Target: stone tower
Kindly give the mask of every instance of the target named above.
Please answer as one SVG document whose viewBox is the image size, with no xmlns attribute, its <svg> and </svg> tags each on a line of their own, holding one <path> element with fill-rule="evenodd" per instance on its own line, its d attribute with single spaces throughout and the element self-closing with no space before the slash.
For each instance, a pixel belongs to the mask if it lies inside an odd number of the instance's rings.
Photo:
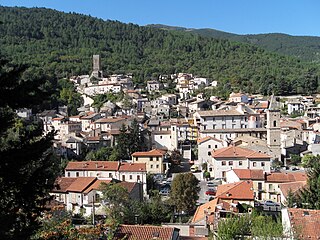
<svg viewBox="0 0 320 240">
<path fill-rule="evenodd" d="M 267 144 L 270 150 L 271 155 L 273 160 L 277 160 L 281 161 L 281 140 L 280 133 L 281 135 L 280 122 L 280 110 L 271 109 L 267 109 L 267 123 L 266 127 L 267 131 Z"/>
<path fill-rule="evenodd" d="M 101 68 L 101 60 L 100 55 L 93 55 L 93 69 L 92 76 L 98 78 L 102 78 L 103 76 Z"/>
</svg>

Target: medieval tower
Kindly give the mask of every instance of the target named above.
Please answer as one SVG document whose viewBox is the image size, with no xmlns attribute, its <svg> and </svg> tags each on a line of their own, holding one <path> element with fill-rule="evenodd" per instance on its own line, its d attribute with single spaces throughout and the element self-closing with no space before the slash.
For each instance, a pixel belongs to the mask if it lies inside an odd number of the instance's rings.
<svg viewBox="0 0 320 240">
<path fill-rule="evenodd" d="M 280 121 L 280 110 L 275 107 L 274 97 L 272 96 L 271 98 L 269 110 L 268 108 L 267 113 L 267 123 L 266 127 L 267 131 L 267 144 L 270 150 L 270 154 L 271 154 L 273 160 L 277 160 L 281 161 L 281 139 L 280 134 L 281 136 Z"/>
<path fill-rule="evenodd" d="M 103 74 L 101 68 L 101 60 L 100 55 L 93 55 L 93 71 L 91 76 L 92 76 L 96 78 L 102 78 L 103 76 Z"/>
</svg>

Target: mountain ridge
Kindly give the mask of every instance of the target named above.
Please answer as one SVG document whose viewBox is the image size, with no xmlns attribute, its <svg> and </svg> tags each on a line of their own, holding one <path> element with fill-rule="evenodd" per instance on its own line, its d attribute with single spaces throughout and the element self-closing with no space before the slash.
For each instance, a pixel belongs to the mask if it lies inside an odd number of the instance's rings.
<svg viewBox="0 0 320 240">
<path fill-rule="evenodd" d="M 320 62 L 320 37 L 316 36 L 296 36 L 288 34 L 282 33 L 272 33 L 250 34 L 239 34 L 231 33 L 219 30 L 207 28 L 199 28 L 201 29 L 193 28 L 178 27 L 159 24 L 150 24 L 146 26 L 167 30 L 182 31 L 194 33 L 203 36 L 216 38 L 245 43 L 254 44 L 266 50 L 286 55 L 294 56 L 299 58 L 305 61 L 311 61 Z"/>
</svg>

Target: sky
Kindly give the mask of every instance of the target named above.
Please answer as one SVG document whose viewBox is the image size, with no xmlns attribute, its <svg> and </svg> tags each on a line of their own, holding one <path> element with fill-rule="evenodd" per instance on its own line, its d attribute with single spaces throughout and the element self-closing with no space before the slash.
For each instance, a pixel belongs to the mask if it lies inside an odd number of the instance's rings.
<svg viewBox="0 0 320 240">
<path fill-rule="evenodd" d="M 320 16 L 319 12 L 320 8 L 320 0 L 199 0 L 195 1 L 191 0 L 0 0 L 0 5 L 7 6 L 44 7 L 66 12 L 74 12 L 81 13 L 104 19 L 116 20 L 126 23 L 134 23 L 139 25 L 156 24 L 161 24 L 191 28 L 211 28 L 227 32 L 239 34 L 278 33 L 283 33 L 300 36 L 320 36 Z"/>
</svg>

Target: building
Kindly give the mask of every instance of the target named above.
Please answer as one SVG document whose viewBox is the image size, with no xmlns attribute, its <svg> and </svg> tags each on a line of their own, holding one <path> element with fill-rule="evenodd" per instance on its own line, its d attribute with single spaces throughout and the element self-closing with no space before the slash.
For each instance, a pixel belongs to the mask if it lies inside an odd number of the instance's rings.
<svg viewBox="0 0 320 240">
<path fill-rule="evenodd" d="M 293 239 L 310 240 L 318 240 L 320 236 L 320 210 L 315 210 L 295 208 L 283 208 L 282 211 L 282 223 L 285 237 L 288 237 L 285 239 L 290 239 L 295 240 Z"/>
<path fill-rule="evenodd" d="M 198 148 L 198 159 L 200 163 L 205 163 L 203 162 L 210 163 L 212 158 L 211 155 L 213 150 L 216 150 L 225 147 L 227 147 L 228 143 L 226 141 L 207 136 L 208 137 L 200 138 L 197 140 Z M 213 166 L 208 166 L 209 168 Z"/>
<path fill-rule="evenodd" d="M 160 174 L 165 173 L 168 169 L 168 163 L 164 161 L 164 156 L 165 158 L 166 151 L 158 149 L 153 149 L 153 150 L 146 152 L 136 152 L 131 155 L 132 157 L 132 162 L 135 163 L 143 163 L 146 165 L 146 169 L 147 173 L 156 174 Z"/>
<path fill-rule="evenodd" d="M 265 172 L 270 172 L 271 165 L 270 156 L 262 153 L 256 152 L 252 150 L 238 147 L 231 145 L 231 146 L 213 151 L 212 152 L 212 157 L 213 173 L 210 173 L 216 178 L 226 178 L 226 172 L 232 169 L 247 169 L 262 170 Z"/>
<path fill-rule="evenodd" d="M 267 144 L 271 152 L 271 156 L 274 160 L 278 160 L 281 161 L 281 141 L 280 134 L 281 136 L 280 122 L 280 111 L 278 110 L 268 109 L 267 112 L 267 123 L 266 127 L 267 131 Z"/>
<path fill-rule="evenodd" d="M 110 179 L 112 178 L 120 181 L 135 182 L 142 184 L 143 191 L 145 196 L 147 194 L 146 189 L 146 177 L 147 173 L 146 168 L 146 163 L 132 163 L 116 161 L 86 161 L 84 162 L 69 162 L 65 170 L 65 177 L 96 177 L 99 179 Z"/>
</svg>

